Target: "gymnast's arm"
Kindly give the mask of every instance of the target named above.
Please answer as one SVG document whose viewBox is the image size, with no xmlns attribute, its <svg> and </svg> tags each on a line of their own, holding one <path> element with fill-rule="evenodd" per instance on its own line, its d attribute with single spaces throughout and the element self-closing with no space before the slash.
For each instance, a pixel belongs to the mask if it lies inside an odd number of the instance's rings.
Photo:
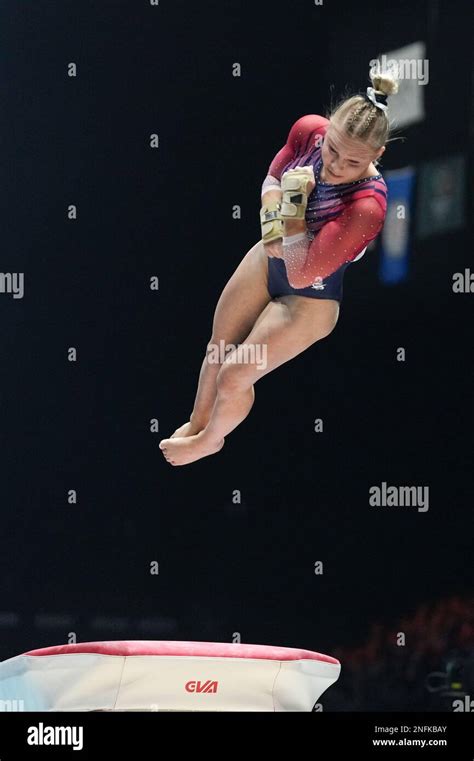
<svg viewBox="0 0 474 761">
<path fill-rule="evenodd" d="M 278 208 L 282 198 L 281 184 L 279 179 L 268 172 L 262 184 L 261 193 L 261 215 L 263 210 L 274 210 Z M 282 258 L 283 254 L 282 244 L 283 230 L 283 226 L 281 221 L 275 221 L 273 229 L 273 234 L 281 232 L 281 236 L 277 237 L 270 241 L 264 243 L 264 248 L 267 255 L 273 257 Z M 287 150 L 285 146 L 279 153 Z M 262 237 L 264 227 L 262 225 Z"/>
<path fill-rule="evenodd" d="M 270 201 L 281 200 L 282 195 L 280 190 L 282 169 L 291 161 L 294 160 L 301 151 L 308 146 L 311 135 L 318 126 L 321 118 L 315 115 L 305 115 L 297 120 L 292 126 L 289 132 L 286 143 L 276 154 L 268 167 L 267 174 L 263 182 L 261 190 L 261 195 L 262 205 Z"/>
<path fill-rule="evenodd" d="M 267 205 L 272 202 L 280 202 L 282 197 L 282 192 L 280 188 L 280 183 L 274 178 L 267 176 L 266 180 L 276 181 L 272 187 L 267 190 L 262 190 L 261 199 L 262 205 Z"/>
<path fill-rule="evenodd" d="M 267 176 L 262 187 L 261 202 L 261 209 L 275 209 L 280 204 L 282 197 L 282 192 L 280 189 L 280 182 L 275 178 L 268 175 Z M 282 242 L 283 230 L 283 226 L 281 221 L 275 223 L 274 231 L 277 232 L 280 230 L 281 236 L 264 243 L 264 248 L 267 255 L 273 257 L 282 258 L 283 254 Z M 268 187 L 267 191 L 264 187 Z"/>
<path fill-rule="evenodd" d="M 281 183 L 281 174 L 284 167 L 305 149 L 307 149 L 315 129 L 320 126 L 321 117 L 310 114 L 299 118 L 291 127 L 285 144 L 277 153 L 271 162 L 261 188 L 261 206 L 272 207 L 281 201 L 282 193 L 280 189 Z M 282 236 L 265 245 L 268 255 L 282 256 Z"/>
<path fill-rule="evenodd" d="M 353 260 L 377 235 L 383 226 L 384 212 L 375 198 L 369 196 L 350 203 L 336 219 L 326 222 L 311 242 L 309 237 L 304 220 L 285 221 L 285 234 L 283 238 L 283 256 L 290 285 L 295 288 L 303 288 L 312 284 L 317 277 L 327 278 L 344 264 Z"/>
</svg>

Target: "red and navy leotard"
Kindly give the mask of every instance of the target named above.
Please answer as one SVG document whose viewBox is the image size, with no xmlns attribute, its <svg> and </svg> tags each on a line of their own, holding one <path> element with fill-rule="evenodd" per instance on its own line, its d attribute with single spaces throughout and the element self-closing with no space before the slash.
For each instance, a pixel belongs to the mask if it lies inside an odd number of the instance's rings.
<svg viewBox="0 0 474 761">
<path fill-rule="evenodd" d="M 387 188 L 381 174 L 348 183 L 334 184 L 321 182 L 319 176 L 322 166 L 321 147 L 329 122 L 322 116 L 312 114 L 301 117 L 293 124 L 286 143 L 271 162 L 261 192 L 274 185 L 278 186 L 282 175 L 286 170 L 300 166 L 313 166 L 316 186 L 309 196 L 306 211 L 307 240 L 299 243 L 299 255 L 285 257 L 285 261 L 278 258 L 269 258 L 269 287 L 273 295 L 282 295 L 283 291 L 320 298 L 342 298 L 342 278 L 347 265 L 362 257 L 369 242 L 377 236 L 383 225 L 387 207 Z"/>
</svg>

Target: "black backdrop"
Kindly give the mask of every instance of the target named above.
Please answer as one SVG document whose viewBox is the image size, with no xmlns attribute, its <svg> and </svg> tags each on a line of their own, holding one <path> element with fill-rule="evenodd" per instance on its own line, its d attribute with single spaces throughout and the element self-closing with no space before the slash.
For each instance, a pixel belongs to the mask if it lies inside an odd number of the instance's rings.
<svg viewBox="0 0 474 761">
<path fill-rule="evenodd" d="M 381 171 L 458 152 L 468 155 L 472 93 L 467 11 L 436 2 L 312 3 L 174 2 L 36 2 L 2 3 L 2 153 L 3 221 L 2 272 L 25 272 L 24 299 L 0 295 L 2 478 L 0 657 L 8 658 L 26 649 L 65 642 L 72 631 L 80 642 L 92 639 L 185 639 L 229 641 L 237 631 L 243 641 L 309 648 L 331 653 L 336 646 L 362 643 L 373 621 L 394 622 L 423 602 L 472 591 L 472 295 L 452 293 L 452 273 L 470 266 L 472 249 L 468 229 L 413 242 L 409 279 L 397 287 L 382 286 L 377 277 L 378 252 L 373 250 L 345 274 L 345 294 L 338 326 L 331 336 L 256 384 L 256 403 L 249 418 L 228 438 L 222 453 L 189 466 L 174 469 L 163 460 L 157 443 L 188 418 L 217 297 L 243 255 L 259 238 L 260 183 L 294 120 L 305 113 L 324 113 L 332 96 L 365 87 L 370 58 L 419 39 L 426 40 L 430 69 L 425 121 L 401 131 L 407 139 L 389 144 Z M 369 508 L 368 488 L 381 483 L 430 486 L 430 511 Z M 324 434 L 313 433 L 314 418 L 324 418 Z M 77 221 L 66 219 L 69 204 L 78 206 Z M 396 347 L 406 347 L 406 362 L 396 362 Z M 77 63 L 77 78 L 67 77 L 68 63 Z M 78 504 L 68 504 L 69 489 L 77 489 Z M 242 64 L 242 77 L 232 77 L 233 62 Z M 149 148 L 151 133 L 159 134 L 159 148 Z M 232 219 L 233 204 L 241 205 L 242 219 Z M 148 288 L 151 276 L 159 276 L 159 291 Z M 77 348 L 77 362 L 68 362 L 68 347 Z M 159 419 L 159 433 L 149 432 L 152 418 Z M 317 560 L 324 562 L 324 574 L 314 575 Z M 152 561 L 159 562 L 159 575 L 149 574 Z M 234 489 L 242 493 L 241 505 L 233 503 Z"/>
</svg>

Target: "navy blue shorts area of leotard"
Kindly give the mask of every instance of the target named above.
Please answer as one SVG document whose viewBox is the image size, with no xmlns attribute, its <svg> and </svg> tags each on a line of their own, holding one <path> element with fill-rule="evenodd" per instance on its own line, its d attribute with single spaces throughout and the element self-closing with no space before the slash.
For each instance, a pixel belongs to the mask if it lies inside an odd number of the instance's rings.
<svg viewBox="0 0 474 761">
<path fill-rule="evenodd" d="M 310 286 L 296 289 L 292 287 L 288 281 L 285 264 L 282 258 L 275 257 L 268 257 L 268 289 L 272 298 L 290 294 L 320 299 L 334 299 L 341 303 L 343 294 L 343 279 L 345 270 L 351 262 L 345 263 L 335 272 L 324 280 L 320 279 L 316 281 Z"/>
</svg>

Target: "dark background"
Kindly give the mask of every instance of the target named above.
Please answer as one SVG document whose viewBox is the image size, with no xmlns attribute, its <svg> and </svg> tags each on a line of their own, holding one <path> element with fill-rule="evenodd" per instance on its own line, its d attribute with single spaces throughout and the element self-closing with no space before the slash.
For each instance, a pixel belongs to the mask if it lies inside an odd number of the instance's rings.
<svg viewBox="0 0 474 761">
<path fill-rule="evenodd" d="M 174 469 L 162 457 L 157 442 L 188 419 L 217 297 L 245 253 L 259 238 L 260 187 L 267 168 L 295 120 L 305 113 L 325 113 L 332 97 L 366 88 L 369 59 L 419 39 L 426 41 L 431 81 L 425 88 L 426 120 L 400 131 L 405 139 L 388 144 L 382 171 L 462 152 L 472 168 L 472 59 L 467 6 L 437 2 L 343 3 L 223 2 L 102 2 L 55 2 L 3 2 L 1 13 L 3 272 L 25 272 L 25 298 L 0 294 L 1 334 L 0 428 L 2 433 L 0 658 L 8 658 L 32 648 L 63 643 L 74 631 L 78 641 L 117 639 L 231 640 L 237 631 L 242 641 L 305 648 L 333 654 L 363 644 L 374 621 L 390 627 L 425 603 L 472 594 L 472 294 L 453 294 L 452 274 L 472 265 L 472 237 L 467 229 L 412 242 L 409 278 L 391 287 L 379 283 L 377 247 L 346 272 L 342 310 L 334 333 L 256 384 L 256 406 L 217 456 Z M 368 507 L 368 488 L 381 483 L 430 486 L 430 511 Z M 78 221 L 66 219 L 68 204 L 78 205 Z M 324 419 L 324 434 L 313 433 L 315 417 Z M 76 79 L 66 76 L 71 60 L 79 66 Z M 68 347 L 77 347 L 78 362 L 67 361 Z M 396 362 L 396 348 L 406 347 L 406 362 Z M 67 504 L 69 489 L 77 489 L 78 504 Z M 159 134 L 160 148 L 148 147 L 151 133 Z M 148 289 L 151 276 L 159 276 L 159 292 Z M 233 204 L 242 206 L 242 219 L 232 219 Z M 232 63 L 241 63 L 242 77 L 232 77 Z M 324 575 L 313 574 L 317 560 L 324 562 Z M 150 575 L 150 562 L 159 561 L 159 575 Z M 152 418 L 159 419 L 159 433 L 149 432 Z M 231 502 L 238 488 L 243 504 Z"/>
</svg>

